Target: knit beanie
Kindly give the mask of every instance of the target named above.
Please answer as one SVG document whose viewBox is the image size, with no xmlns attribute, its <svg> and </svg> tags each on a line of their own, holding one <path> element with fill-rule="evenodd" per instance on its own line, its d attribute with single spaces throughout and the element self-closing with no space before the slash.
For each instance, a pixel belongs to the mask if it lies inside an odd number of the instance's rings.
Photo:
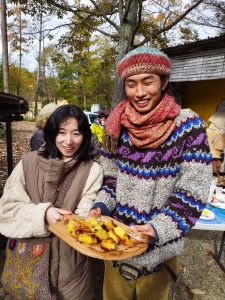
<svg viewBox="0 0 225 300">
<path fill-rule="evenodd" d="M 161 75 L 165 75 L 169 78 L 171 69 L 170 71 L 171 64 L 170 60 L 167 55 L 157 49 L 144 46 L 142 46 L 128 52 L 122 59 L 118 64 L 117 69 L 120 78 L 123 80 L 130 76 L 143 73 L 151 73 Z"/>
</svg>

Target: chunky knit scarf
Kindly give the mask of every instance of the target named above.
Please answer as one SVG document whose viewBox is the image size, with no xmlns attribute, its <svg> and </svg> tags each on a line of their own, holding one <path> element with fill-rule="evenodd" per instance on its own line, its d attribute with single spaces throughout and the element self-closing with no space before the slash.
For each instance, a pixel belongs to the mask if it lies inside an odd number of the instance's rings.
<svg viewBox="0 0 225 300">
<path fill-rule="evenodd" d="M 176 118 L 180 111 L 180 106 L 175 101 L 174 97 L 165 93 L 158 105 L 149 112 L 145 114 L 138 113 L 128 100 L 119 103 L 111 113 L 106 121 L 105 130 L 103 138 L 103 146 L 109 151 L 115 153 L 116 149 L 116 145 L 123 125 L 126 129 L 127 127 L 128 134 L 133 144 L 140 148 L 156 148 L 166 140 L 173 130 L 176 122 Z"/>
</svg>

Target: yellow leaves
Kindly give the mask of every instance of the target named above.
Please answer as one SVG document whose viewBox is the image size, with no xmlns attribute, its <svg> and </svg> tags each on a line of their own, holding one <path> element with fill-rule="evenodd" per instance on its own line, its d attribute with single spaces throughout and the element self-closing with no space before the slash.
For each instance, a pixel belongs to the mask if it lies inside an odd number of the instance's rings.
<svg viewBox="0 0 225 300">
<path fill-rule="evenodd" d="M 19 14 L 21 11 L 20 7 L 16 6 L 15 6 L 11 8 L 11 12 L 14 14 Z"/>
<path fill-rule="evenodd" d="M 162 12 L 158 13 L 158 14 L 155 20 L 157 22 L 162 22 L 163 21 L 165 17 L 165 13 Z"/>
</svg>

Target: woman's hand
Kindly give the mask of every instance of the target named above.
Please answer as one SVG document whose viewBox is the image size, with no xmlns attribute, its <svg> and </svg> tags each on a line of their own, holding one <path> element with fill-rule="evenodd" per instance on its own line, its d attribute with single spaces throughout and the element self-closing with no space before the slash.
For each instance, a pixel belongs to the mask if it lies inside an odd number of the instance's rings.
<svg viewBox="0 0 225 300">
<path fill-rule="evenodd" d="M 97 207 L 98 208 L 91 209 L 89 212 L 89 216 L 94 217 L 100 217 L 101 215 L 101 209 Z"/>
<path fill-rule="evenodd" d="M 146 224 L 144 225 L 134 225 L 129 227 L 132 229 L 138 231 L 144 234 L 149 235 L 152 237 L 156 238 L 156 236 L 154 231 L 151 225 L 150 224 Z"/>
<path fill-rule="evenodd" d="M 73 213 L 70 211 L 65 210 L 53 207 L 49 207 L 46 212 L 45 215 L 45 220 L 47 224 L 56 223 L 56 222 L 64 219 L 64 215 L 69 215 Z"/>
</svg>

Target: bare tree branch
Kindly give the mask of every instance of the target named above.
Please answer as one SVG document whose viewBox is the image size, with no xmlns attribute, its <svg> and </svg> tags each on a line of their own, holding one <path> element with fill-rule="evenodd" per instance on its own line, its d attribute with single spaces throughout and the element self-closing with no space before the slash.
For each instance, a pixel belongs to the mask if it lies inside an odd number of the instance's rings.
<svg viewBox="0 0 225 300">
<path fill-rule="evenodd" d="M 72 25 L 75 23 L 73 22 L 69 22 L 71 23 L 66 23 L 56 26 L 52 28 L 47 28 L 41 31 L 43 32 L 41 33 L 46 32 L 50 33 L 50 32 L 62 27 Z M 22 34 L 27 35 L 34 35 L 40 33 L 40 31 L 35 31 L 37 32 L 25 32 Z"/>
<path fill-rule="evenodd" d="M 200 5 L 204 0 L 200 0 L 198 1 L 187 10 L 179 17 L 172 23 L 164 28 L 155 33 L 156 34 L 152 37 L 154 38 L 158 35 L 165 31 L 167 31 L 173 27 L 177 24 L 182 20 L 184 19 L 186 15 L 187 15 L 194 9 Z"/>
<path fill-rule="evenodd" d="M 202 19 L 204 20 L 204 24 L 203 22 L 199 22 L 191 19 L 186 19 L 188 20 L 194 24 L 201 26 L 203 26 L 215 28 L 224 30 L 225 28 L 224 26 L 216 25 L 215 25 L 211 23 L 207 21 L 209 20 Z"/>
<path fill-rule="evenodd" d="M 117 38 L 119 38 L 119 35 L 117 34 L 110 34 L 96 27 L 90 27 L 93 29 L 103 34 L 104 35 L 105 35 L 114 39 Z"/>
<path fill-rule="evenodd" d="M 117 34 L 110 34 L 100 29 L 89 24 L 86 20 L 82 18 L 82 19 L 80 18 L 81 20 L 85 22 L 85 23 L 88 27 L 101 33 L 104 35 L 105 35 L 114 39 L 119 37 L 118 36 Z M 75 25 L 73 24 L 77 25 L 76 24 L 75 22 L 69 22 L 71 23 L 67 23 L 56 26 L 54 28 L 50 28 L 42 30 L 42 34 L 44 32 L 48 32 L 48 34 L 53 31 L 59 28 L 66 26 Z M 35 31 L 37 32 L 25 32 L 22 34 L 27 35 L 35 35 L 41 32 L 39 31 Z"/>
<path fill-rule="evenodd" d="M 220 29 L 224 29 L 224 26 L 216 25 L 211 22 L 215 19 L 213 19 L 211 18 L 209 23 L 209 19 L 208 15 L 206 20 L 201 14 L 201 17 L 204 21 L 204 23 L 194 20 L 188 17 L 185 17 L 186 20 L 191 22 L 192 23 L 197 25 L 211 27 Z M 153 0 L 153 2 L 154 2 L 164 9 L 171 14 L 173 14 L 178 17 L 179 17 L 179 14 L 170 10 L 169 11 L 169 6 L 167 7 L 162 6 L 164 5 L 158 4 L 158 2 Z M 215 7 L 216 3 L 214 3 L 210 2 L 210 7 Z M 206 4 L 208 4 L 207 2 L 206 0 Z M 167 16 L 166 21 L 168 18 Z M 164 23 L 165 25 L 165 22 Z"/>
<path fill-rule="evenodd" d="M 119 12 L 120 24 L 123 24 L 123 0 L 119 0 L 118 6 L 119 4 L 118 8 L 119 6 Z"/>
<path fill-rule="evenodd" d="M 127 16 L 130 10 L 131 2 L 134 0 L 128 0 L 127 4 L 125 8 L 125 13 L 124 11 L 122 22 L 125 22 L 127 18 Z"/>
<path fill-rule="evenodd" d="M 104 14 L 100 12 L 92 11 L 89 9 L 85 8 L 85 6 L 80 7 L 82 8 L 73 9 L 72 6 L 64 5 L 60 4 L 57 2 L 53 0 L 50 2 L 56 7 L 63 10 L 64 11 L 68 12 L 72 12 L 74 14 L 81 13 L 79 12 L 84 12 L 97 17 L 103 17 L 106 15 L 104 12 Z M 113 15 L 119 12 L 117 11 L 119 10 L 115 9 L 110 12 L 107 12 L 107 16 L 108 15 Z"/>
<path fill-rule="evenodd" d="M 137 23 L 133 31 L 133 36 L 135 36 L 135 34 L 139 28 L 141 23 L 142 15 L 142 0 L 138 0 L 139 4 L 138 19 Z"/>
<path fill-rule="evenodd" d="M 151 39 L 157 38 L 156 37 L 164 32 L 168 31 L 169 30 L 176 25 L 187 16 L 190 12 L 201 4 L 204 0 L 199 0 L 194 4 L 187 10 L 181 15 L 173 22 L 169 25 L 155 32 L 151 37 Z M 143 45 L 149 41 L 150 41 L 150 38 L 146 38 L 137 46 L 141 46 Z"/>
<path fill-rule="evenodd" d="M 108 18 L 106 14 L 104 16 L 102 13 L 102 17 L 111 25 L 118 31 L 118 27 L 116 23 L 114 22 L 109 18 Z M 90 0 L 90 2 L 94 5 L 97 10 L 99 10 L 99 8 L 97 4 L 94 0 Z"/>
<path fill-rule="evenodd" d="M 74 14 L 76 14 L 80 12 L 84 12 L 84 8 L 73 9 L 72 6 L 64 5 L 58 3 L 58 1 L 56 1 L 52 0 L 51 3 L 52 4 L 56 7 L 63 10 L 63 11 L 72 12 Z"/>
<path fill-rule="evenodd" d="M 116 10 L 111 10 L 113 11 L 105 13 L 103 14 L 104 13 L 99 13 L 91 11 L 89 13 L 94 16 L 99 17 L 109 16 L 107 15 L 111 16 L 119 12 L 119 10 L 118 9 L 114 9 Z"/>
</svg>

